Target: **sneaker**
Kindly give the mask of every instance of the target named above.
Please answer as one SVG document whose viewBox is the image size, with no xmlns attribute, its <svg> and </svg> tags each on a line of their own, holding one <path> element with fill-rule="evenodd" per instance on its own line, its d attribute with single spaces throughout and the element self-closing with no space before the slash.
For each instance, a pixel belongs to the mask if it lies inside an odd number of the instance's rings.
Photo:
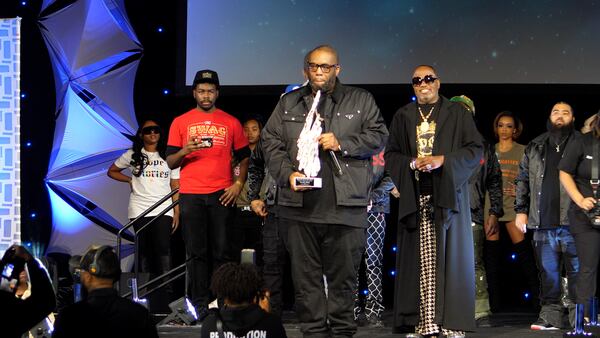
<svg viewBox="0 0 600 338">
<path fill-rule="evenodd" d="M 385 325 L 381 319 L 375 316 L 371 316 L 373 317 L 367 317 L 367 326 L 370 328 L 384 328 L 385 326 Z"/>
<path fill-rule="evenodd" d="M 489 328 L 493 327 L 492 322 L 491 324 L 490 318 L 489 316 L 486 316 L 476 319 L 476 327 L 481 328 Z"/>
<path fill-rule="evenodd" d="M 553 326 L 544 320 L 540 318 L 538 318 L 538 320 L 532 324 L 531 324 L 530 328 L 533 330 L 559 330 L 559 328 Z"/>
</svg>

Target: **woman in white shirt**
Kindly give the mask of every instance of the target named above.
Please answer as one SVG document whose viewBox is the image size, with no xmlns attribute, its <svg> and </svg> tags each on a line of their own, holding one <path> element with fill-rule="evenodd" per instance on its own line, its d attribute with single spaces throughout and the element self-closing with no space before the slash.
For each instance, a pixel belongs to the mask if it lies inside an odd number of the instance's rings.
<svg viewBox="0 0 600 338">
<path fill-rule="evenodd" d="M 179 187 L 179 169 L 170 170 L 166 161 L 164 142 L 161 142 L 161 128 L 155 121 L 146 120 L 140 127 L 133 142 L 132 148 L 128 150 L 112 164 L 108 171 L 108 176 L 116 180 L 130 184 L 131 190 L 128 211 L 128 217 L 132 220 L 173 190 Z M 179 208 L 177 206 L 158 219 L 141 233 L 138 237 L 139 242 L 140 272 L 149 272 L 153 277 L 170 270 L 170 235 L 179 227 Z M 152 312 L 161 311 L 168 311 L 169 294 L 149 298 Z M 165 202 L 134 224 L 134 228 L 136 231 L 170 205 L 172 201 Z M 129 169 L 131 176 L 125 175 L 122 170 Z M 177 193 L 172 200 L 177 199 Z"/>
</svg>

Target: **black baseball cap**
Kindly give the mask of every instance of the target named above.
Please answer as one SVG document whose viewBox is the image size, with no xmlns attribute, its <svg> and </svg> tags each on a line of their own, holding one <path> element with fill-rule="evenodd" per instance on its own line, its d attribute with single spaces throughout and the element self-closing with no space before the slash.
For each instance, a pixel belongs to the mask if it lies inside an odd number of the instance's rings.
<svg viewBox="0 0 600 338">
<path fill-rule="evenodd" d="M 219 89 L 219 80 L 217 72 L 207 69 L 205 70 L 201 70 L 196 73 L 193 83 L 192 87 L 195 88 L 197 84 L 202 83 L 208 83 L 216 85 L 217 89 Z"/>
</svg>

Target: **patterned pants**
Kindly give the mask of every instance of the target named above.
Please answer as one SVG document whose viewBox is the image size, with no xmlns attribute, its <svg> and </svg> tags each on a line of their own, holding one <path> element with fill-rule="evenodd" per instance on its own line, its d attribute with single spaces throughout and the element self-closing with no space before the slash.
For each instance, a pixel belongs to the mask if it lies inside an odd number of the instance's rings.
<svg viewBox="0 0 600 338">
<path fill-rule="evenodd" d="M 432 195 L 421 195 L 419 199 L 419 239 L 420 249 L 419 256 L 421 269 L 419 277 L 420 305 L 420 317 L 418 326 L 414 328 L 416 332 L 422 335 L 430 335 L 437 334 L 441 331 L 443 335 L 447 336 L 453 334 L 465 334 L 461 332 L 448 330 L 441 327 L 435 323 L 436 272 L 436 260 L 437 256 L 436 241 L 436 235 L 433 211 L 434 208 L 431 202 Z"/>
<path fill-rule="evenodd" d="M 384 308 L 382 301 L 382 277 L 383 249 L 386 225 L 384 213 L 368 213 L 367 242 L 365 256 L 365 261 L 368 292 L 365 302 L 365 315 L 369 318 L 375 318 L 380 319 Z M 355 294 L 355 307 L 354 311 L 356 320 L 361 310 L 357 291 Z M 358 279 L 359 275 L 357 273 L 357 289 L 358 287 Z"/>
</svg>

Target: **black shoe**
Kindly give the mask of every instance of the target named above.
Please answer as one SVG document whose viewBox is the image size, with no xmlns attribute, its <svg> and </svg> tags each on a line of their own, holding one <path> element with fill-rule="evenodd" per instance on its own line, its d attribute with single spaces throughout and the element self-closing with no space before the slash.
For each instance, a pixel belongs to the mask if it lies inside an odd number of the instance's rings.
<svg viewBox="0 0 600 338">
<path fill-rule="evenodd" d="M 482 317 L 476 320 L 476 327 L 481 328 L 489 328 L 493 327 L 492 323 L 491 322 L 489 316 L 484 316 L 486 317 Z"/>
</svg>

